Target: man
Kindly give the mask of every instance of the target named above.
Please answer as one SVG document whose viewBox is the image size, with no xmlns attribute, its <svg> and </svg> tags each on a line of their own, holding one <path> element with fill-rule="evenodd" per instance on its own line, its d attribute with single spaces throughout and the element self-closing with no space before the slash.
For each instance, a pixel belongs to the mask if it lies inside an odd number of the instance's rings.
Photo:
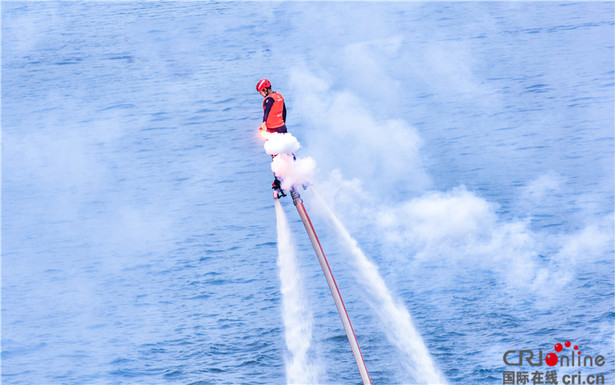
<svg viewBox="0 0 615 385">
<path fill-rule="evenodd" d="M 259 93 L 264 97 L 263 106 L 264 113 L 263 118 L 263 123 L 259 129 L 274 133 L 286 133 L 287 129 L 285 125 L 286 115 L 286 109 L 284 99 L 281 94 L 272 90 L 270 81 L 266 79 L 262 79 L 257 83 L 256 88 Z"/>
<path fill-rule="evenodd" d="M 271 82 L 267 79 L 261 79 L 256 86 L 256 90 L 264 97 L 263 106 L 264 113 L 263 116 L 263 122 L 259 128 L 261 131 L 265 130 L 271 133 L 287 133 L 287 128 L 285 124 L 286 116 L 286 109 L 283 96 L 279 93 L 272 90 Z M 274 180 L 272 184 L 272 189 L 276 192 L 278 197 L 282 197 L 287 196 L 281 188 L 280 181 L 274 173 Z M 276 155 L 272 155 L 273 159 Z"/>
</svg>

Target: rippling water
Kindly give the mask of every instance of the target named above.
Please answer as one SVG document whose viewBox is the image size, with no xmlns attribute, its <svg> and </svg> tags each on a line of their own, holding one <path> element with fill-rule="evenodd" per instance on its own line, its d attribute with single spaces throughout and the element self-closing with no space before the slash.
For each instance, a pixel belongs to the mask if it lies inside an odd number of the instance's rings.
<svg viewBox="0 0 615 385">
<path fill-rule="evenodd" d="M 149 2 L 2 2 L 2 382 L 9 384 L 285 383 L 285 347 L 269 162 L 254 131 L 260 123 L 261 98 L 252 87 L 265 75 L 288 100 L 288 126 L 304 145 L 299 155 L 314 157 L 320 172 L 315 183 L 380 272 L 395 297 L 409 311 L 434 360 L 451 384 L 502 383 L 503 352 L 513 349 L 552 349 L 553 343 L 571 340 L 589 354 L 606 356 L 606 367 L 587 369 L 587 373 L 604 373 L 613 382 L 613 249 L 614 3 L 480 2 L 389 3 Z M 369 294 L 351 269 L 347 250 L 337 245 L 331 229 L 306 199 L 348 308 L 374 383 L 404 383 L 403 364 L 369 305 Z M 285 201 L 313 316 L 314 353 L 326 383 L 359 383 L 350 349 L 313 252 L 290 202 Z"/>
</svg>

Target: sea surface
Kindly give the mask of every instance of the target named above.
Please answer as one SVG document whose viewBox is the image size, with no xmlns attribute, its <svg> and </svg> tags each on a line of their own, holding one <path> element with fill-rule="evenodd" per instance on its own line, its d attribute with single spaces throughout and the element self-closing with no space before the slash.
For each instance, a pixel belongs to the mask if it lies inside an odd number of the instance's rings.
<svg viewBox="0 0 615 385">
<path fill-rule="evenodd" d="M 318 174 L 303 195 L 343 296 L 374 384 L 412 383 L 422 368 L 409 372 L 369 298 L 370 289 L 352 267 L 351 258 L 325 220 L 311 190 L 321 194 L 376 268 L 398 304 L 407 310 L 434 363 L 450 384 L 503 384 L 506 372 L 557 370 L 561 384 L 565 373 L 605 376 L 605 384 L 615 383 L 614 325 L 614 2 L 105 2 L 1 2 L 2 245 L 2 384 L 284 384 L 288 356 L 282 312 L 270 160 L 256 131 L 261 122 L 262 99 L 253 87 L 266 76 L 287 101 L 289 130 L 303 145 L 296 155 L 315 159 Z M 311 359 L 320 366 L 320 384 L 357 384 L 361 382 L 346 337 L 313 250 L 290 200 L 282 200 L 295 241 L 305 299 L 313 315 Z M 548 353 L 567 340 L 578 346 L 583 356 L 605 356 L 605 365 L 579 368 L 507 366 L 502 357 L 508 350 Z"/>
</svg>

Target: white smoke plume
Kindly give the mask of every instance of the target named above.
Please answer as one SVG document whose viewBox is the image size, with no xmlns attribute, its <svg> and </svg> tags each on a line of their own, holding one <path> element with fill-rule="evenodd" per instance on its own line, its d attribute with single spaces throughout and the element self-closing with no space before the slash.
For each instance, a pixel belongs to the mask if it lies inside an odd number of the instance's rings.
<svg viewBox="0 0 615 385">
<path fill-rule="evenodd" d="M 272 171 L 281 182 L 282 189 L 289 190 L 293 187 L 307 186 L 311 184 L 316 170 L 316 163 L 313 158 L 309 157 L 303 158 L 297 158 L 294 153 L 299 150 L 301 146 L 297 139 L 291 133 L 265 133 L 262 134 L 267 140 L 264 145 L 265 150 L 268 154 L 273 156 L 271 167 Z"/>
<path fill-rule="evenodd" d="M 262 134 L 267 140 L 264 145 L 265 150 L 267 154 L 271 155 L 275 155 L 283 153 L 288 154 L 294 153 L 299 150 L 301 146 L 297 139 L 293 135 L 289 133 L 275 133 L 263 132 Z"/>
<path fill-rule="evenodd" d="M 290 77 L 296 97 L 296 111 L 311 129 L 302 136 L 307 151 L 316 158 L 324 176 L 318 185 L 326 192 L 333 210 L 348 228 L 348 233 L 365 233 L 358 239 L 380 245 L 380 249 L 373 264 L 379 263 L 383 280 L 390 282 L 394 299 L 396 281 L 409 285 L 418 297 L 473 289 L 471 276 L 494 281 L 492 302 L 505 307 L 507 301 L 520 304 L 525 309 L 553 308 L 569 301 L 568 290 L 575 291 L 575 279 L 601 265 L 612 266 L 613 212 L 595 208 L 601 200 L 600 195 L 589 192 L 579 197 L 571 180 L 558 172 L 537 170 L 535 180 L 523 180 L 526 186 L 509 192 L 515 203 L 502 209 L 500 202 L 489 199 L 477 189 L 476 179 L 467 181 L 450 171 L 443 172 L 434 166 L 434 149 L 441 143 L 451 143 L 451 139 L 429 138 L 428 125 L 421 132 L 410 124 L 410 120 L 421 122 L 417 116 L 396 118 L 395 114 L 386 115 L 377 107 L 353 88 L 354 82 L 340 83 L 324 71 L 309 70 L 304 67 L 295 68 Z M 494 178 L 504 175 L 501 184 L 510 183 L 515 168 L 500 163 L 502 159 L 517 159 L 518 154 L 503 152 L 481 136 L 478 142 L 463 140 L 463 145 L 483 148 L 471 157 L 457 157 L 451 163 L 441 155 L 439 159 L 453 169 L 468 169 L 473 163 L 458 165 L 466 159 L 473 159 Z M 427 65 L 428 71 L 453 75 L 469 81 L 452 82 L 455 93 L 470 98 L 491 92 L 474 82 L 470 65 L 459 72 Z M 573 229 L 535 226 L 536 218 L 555 216 L 566 212 L 579 213 L 575 218 L 566 217 Z M 465 310 L 455 306 L 454 295 L 442 295 L 443 300 L 431 302 L 441 315 L 451 314 L 449 323 Z M 364 49 L 365 56 L 387 69 L 387 54 L 378 59 L 379 50 L 371 50 Z M 499 111 L 499 100 L 483 98 L 490 101 L 480 109 Z M 430 116 L 431 124 L 448 124 L 449 116 L 443 115 L 437 119 Z M 423 369 L 408 368 L 409 375 L 418 378 L 426 374 Z M 364 61 L 355 57 L 345 65 L 360 67 Z M 352 255 L 362 262 L 358 248 L 348 247 Z M 437 322 L 419 320 L 419 330 Z M 402 299 L 411 303 L 421 302 L 401 292 Z M 478 133 L 475 127 L 463 126 L 463 133 Z M 530 304 L 522 302 L 525 295 L 534 298 Z M 445 183 L 436 180 L 446 175 Z M 427 165 L 439 172 L 432 173 Z M 473 331 L 468 326 L 468 337 Z M 474 305 L 478 309 L 482 300 Z"/>
</svg>

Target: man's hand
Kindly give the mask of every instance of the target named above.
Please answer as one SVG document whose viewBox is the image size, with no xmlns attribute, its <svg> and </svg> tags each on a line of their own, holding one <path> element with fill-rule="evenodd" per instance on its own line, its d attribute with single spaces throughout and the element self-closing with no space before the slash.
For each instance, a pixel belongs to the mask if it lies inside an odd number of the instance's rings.
<svg viewBox="0 0 615 385">
<path fill-rule="evenodd" d="M 267 122 L 263 122 L 259 128 L 260 131 L 265 131 L 267 130 L 266 123 Z"/>
</svg>

